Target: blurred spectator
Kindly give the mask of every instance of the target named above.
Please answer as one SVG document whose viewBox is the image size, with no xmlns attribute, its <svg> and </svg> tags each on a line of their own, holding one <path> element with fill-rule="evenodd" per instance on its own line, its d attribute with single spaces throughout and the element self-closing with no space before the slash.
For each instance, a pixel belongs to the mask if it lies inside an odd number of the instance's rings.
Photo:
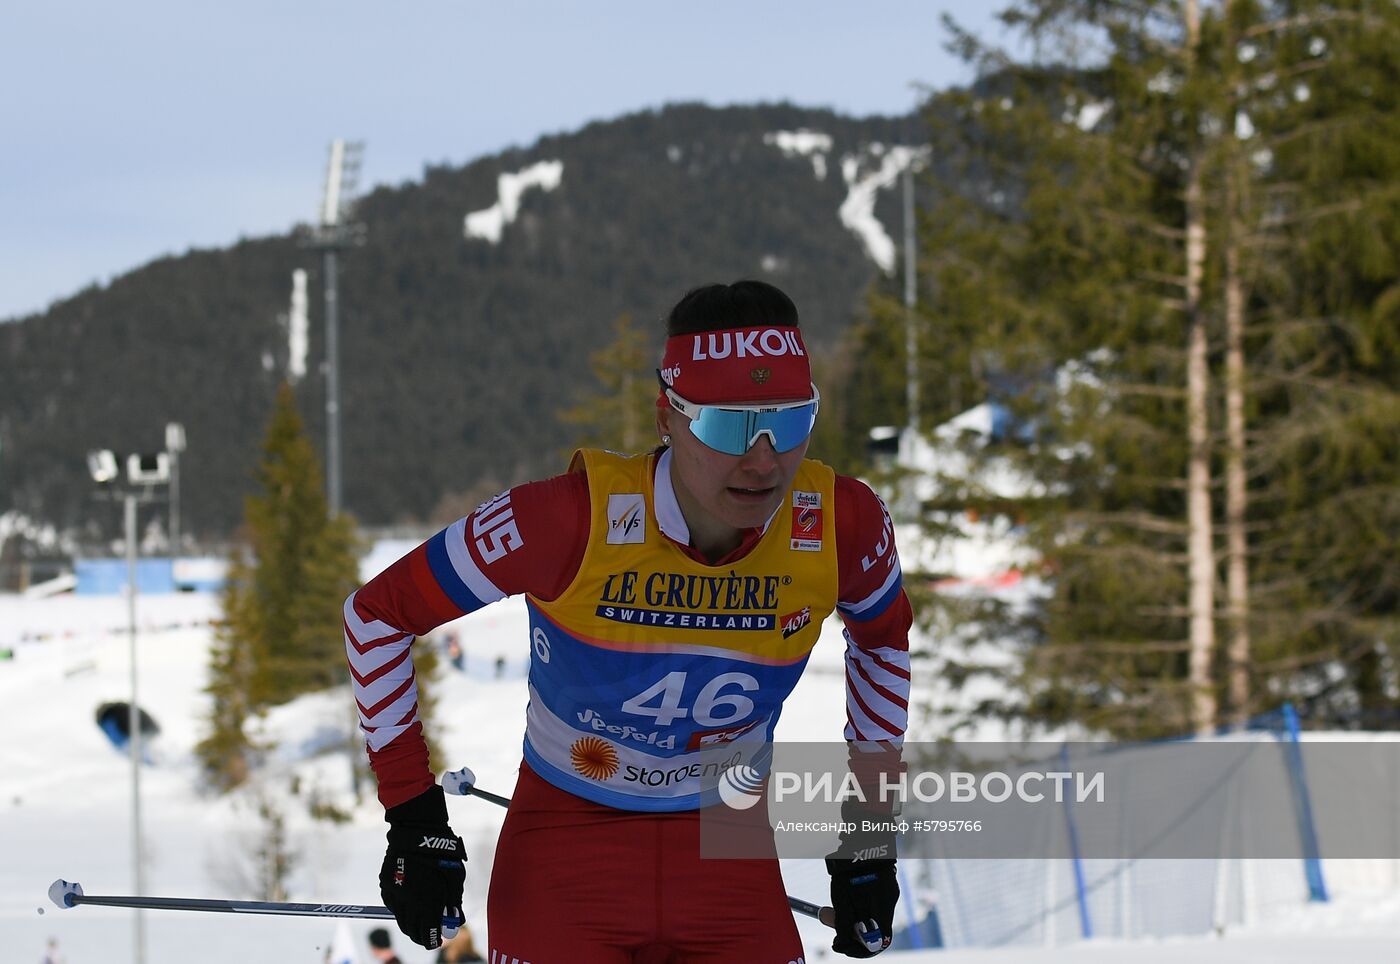
<svg viewBox="0 0 1400 964">
<path fill-rule="evenodd" d="M 381 927 L 370 931 L 368 938 L 371 949 L 371 953 L 375 960 L 389 964 L 402 964 L 401 959 L 392 951 L 390 935 L 387 929 Z"/>
</svg>

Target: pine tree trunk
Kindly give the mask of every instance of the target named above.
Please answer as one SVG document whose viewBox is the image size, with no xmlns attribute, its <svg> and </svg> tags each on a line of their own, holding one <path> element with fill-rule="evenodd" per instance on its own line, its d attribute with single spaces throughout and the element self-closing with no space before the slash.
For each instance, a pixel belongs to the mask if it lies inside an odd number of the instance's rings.
<svg viewBox="0 0 1400 964">
<path fill-rule="evenodd" d="M 1238 110 L 1231 114 L 1231 127 L 1225 134 L 1228 149 L 1224 182 L 1227 225 L 1224 255 L 1226 457 L 1225 462 L 1225 515 L 1227 562 L 1226 585 L 1229 632 L 1227 686 L 1231 722 L 1242 726 L 1250 715 L 1250 659 L 1248 543 L 1245 527 L 1248 505 L 1246 472 L 1244 310 L 1244 285 L 1240 260 L 1244 234 L 1241 206 L 1244 200 L 1243 146 L 1238 135 Z M 1235 39 L 1232 35 L 1226 46 L 1232 77 L 1229 89 L 1233 95 L 1241 88 Z M 1235 0 L 1225 0 L 1223 14 L 1226 24 L 1233 23 L 1232 8 Z"/>
<path fill-rule="evenodd" d="M 1209 391 L 1208 342 L 1202 295 L 1206 239 L 1203 181 L 1203 153 L 1198 147 L 1191 158 L 1185 193 L 1186 207 L 1186 316 L 1188 328 L 1187 389 L 1189 455 L 1187 481 L 1188 522 L 1189 650 L 1189 678 L 1192 725 L 1197 732 L 1209 731 L 1216 723 L 1217 707 L 1211 669 L 1215 650 L 1214 627 L 1214 587 L 1215 571 L 1210 494 L 1210 458 L 1207 396 Z M 1199 13 L 1197 0 L 1184 0 L 1189 69 L 1195 69 L 1194 58 L 1199 42 Z"/>
<path fill-rule="evenodd" d="M 1238 202 L 1237 171 L 1232 157 L 1231 169 L 1227 174 L 1227 204 L 1231 220 L 1225 253 L 1226 403 L 1226 472 L 1227 602 L 1230 635 L 1228 646 L 1228 689 L 1231 720 L 1240 725 L 1248 719 L 1250 707 L 1250 673 L 1249 595 L 1246 522 L 1248 503 L 1245 462 L 1245 358 L 1243 342 L 1244 312 L 1243 280 L 1240 271 L 1241 229 L 1234 209 Z"/>
</svg>

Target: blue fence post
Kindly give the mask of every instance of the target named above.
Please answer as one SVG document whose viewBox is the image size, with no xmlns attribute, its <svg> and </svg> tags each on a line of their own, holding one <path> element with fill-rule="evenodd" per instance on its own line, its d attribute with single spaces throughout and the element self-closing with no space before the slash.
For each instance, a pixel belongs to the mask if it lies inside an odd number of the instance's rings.
<svg viewBox="0 0 1400 964">
<path fill-rule="evenodd" d="M 1303 860 L 1310 901 L 1326 903 L 1329 899 L 1322 871 L 1319 847 L 1301 750 L 1299 718 L 1293 705 L 1287 702 L 1281 709 L 1288 738 L 1286 750 L 1304 856 Z"/>
<path fill-rule="evenodd" d="M 1093 931 L 1088 902 L 1088 895 L 1080 844 L 1076 824 L 1074 820 L 1071 800 L 1065 799 L 1065 814 L 1072 859 L 1082 937 L 1086 939 L 1092 938 Z M 1060 757 L 1065 769 L 1069 771 L 1069 759 L 1068 741 L 1061 746 Z"/>
</svg>

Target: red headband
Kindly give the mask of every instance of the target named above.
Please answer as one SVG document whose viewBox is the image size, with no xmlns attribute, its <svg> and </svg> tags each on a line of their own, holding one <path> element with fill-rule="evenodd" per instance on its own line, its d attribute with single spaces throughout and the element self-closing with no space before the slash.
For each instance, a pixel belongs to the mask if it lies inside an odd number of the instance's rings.
<svg viewBox="0 0 1400 964">
<path fill-rule="evenodd" d="M 766 326 L 714 331 L 674 336 L 667 340 L 660 371 L 662 380 L 683 399 L 700 404 L 804 399 L 812 396 L 812 382 L 809 361 L 799 330 L 795 327 Z M 663 408 L 668 404 L 662 391 L 657 404 Z"/>
</svg>

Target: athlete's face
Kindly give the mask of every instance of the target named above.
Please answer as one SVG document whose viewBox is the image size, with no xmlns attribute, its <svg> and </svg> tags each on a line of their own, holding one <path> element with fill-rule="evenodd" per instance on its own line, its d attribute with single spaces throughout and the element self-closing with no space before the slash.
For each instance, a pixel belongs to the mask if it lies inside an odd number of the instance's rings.
<svg viewBox="0 0 1400 964">
<path fill-rule="evenodd" d="M 687 417 L 670 408 L 658 409 L 657 420 L 659 434 L 671 436 L 672 479 L 680 505 L 698 549 L 706 548 L 702 541 L 713 543 L 739 542 L 739 530 L 763 526 L 786 497 L 808 447 L 808 440 L 786 452 L 777 452 L 765 434 L 743 455 L 735 456 L 712 450 L 692 434 Z"/>
</svg>

